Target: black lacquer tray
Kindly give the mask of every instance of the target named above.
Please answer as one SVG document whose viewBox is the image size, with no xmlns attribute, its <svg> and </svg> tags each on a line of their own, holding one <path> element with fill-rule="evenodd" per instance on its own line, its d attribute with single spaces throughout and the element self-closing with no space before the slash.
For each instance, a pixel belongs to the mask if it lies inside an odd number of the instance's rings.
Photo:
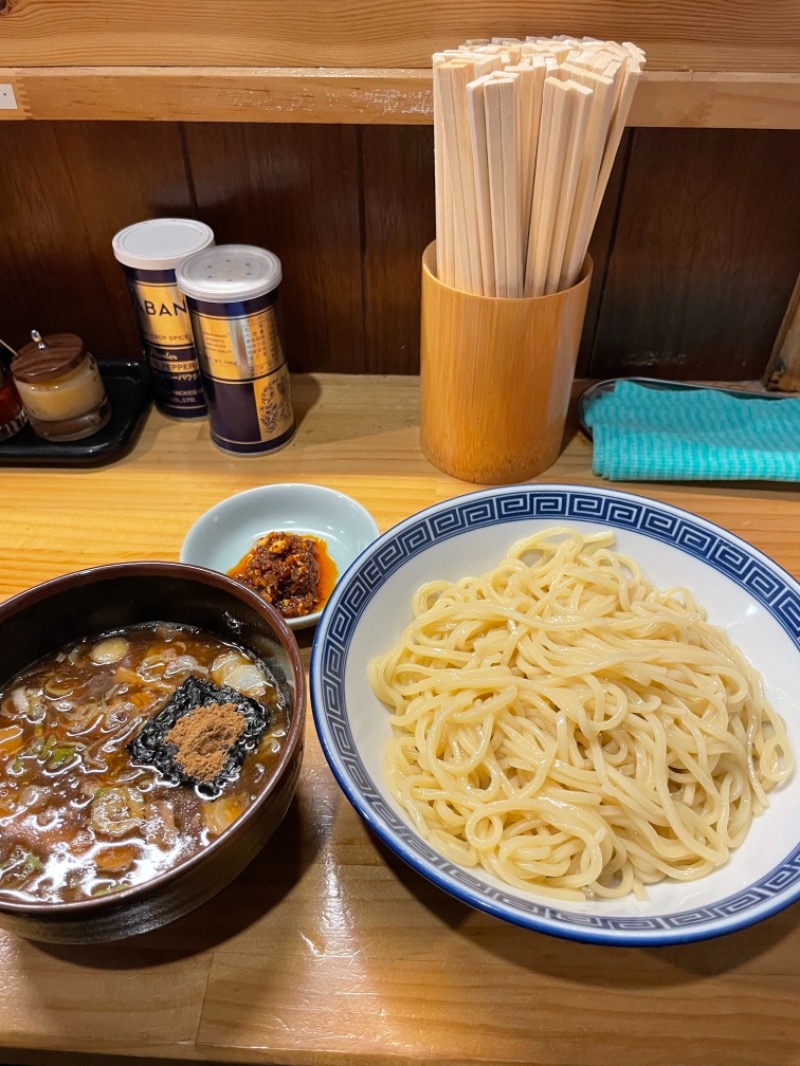
<svg viewBox="0 0 800 1066">
<path fill-rule="evenodd" d="M 117 460 L 132 447 L 151 398 L 147 368 L 144 363 L 104 360 L 98 360 L 97 364 L 105 385 L 112 412 L 109 423 L 94 435 L 82 440 L 67 442 L 53 442 L 37 437 L 29 425 L 13 436 L 0 442 L 0 465 L 99 465 Z"/>
</svg>

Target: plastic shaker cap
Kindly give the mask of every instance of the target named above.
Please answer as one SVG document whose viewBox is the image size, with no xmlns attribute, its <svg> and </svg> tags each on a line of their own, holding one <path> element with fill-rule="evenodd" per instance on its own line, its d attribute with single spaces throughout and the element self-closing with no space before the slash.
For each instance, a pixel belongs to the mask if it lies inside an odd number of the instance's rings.
<svg viewBox="0 0 800 1066">
<path fill-rule="evenodd" d="M 179 288 L 185 295 L 198 300 L 213 302 L 238 302 L 264 295 L 271 292 L 278 287 L 282 279 L 282 269 L 280 259 L 272 252 L 255 246 L 236 244 L 228 244 L 208 248 L 185 259 L 175 271 Z"/>
<path fill-rule="evenodd" d="M 184 258 L 214 244 L 214 234 L 209 226 L 197 220 L 176 218 L 157 218 L 136 223 L 121 230 L 113 237 L 112 246 L 116 259 L 124 265 L 139 269 L 162 270 L 175 269 Z"/>
</svg>

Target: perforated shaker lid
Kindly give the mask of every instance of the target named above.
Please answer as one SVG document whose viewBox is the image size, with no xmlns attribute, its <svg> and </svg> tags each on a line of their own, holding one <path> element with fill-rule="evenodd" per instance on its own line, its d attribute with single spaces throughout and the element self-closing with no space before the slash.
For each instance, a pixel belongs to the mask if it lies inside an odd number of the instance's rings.
<svg viewBox="0 0 800 1066">
<path fill-rule="evenodd" d="M 184 258 L 213 244 L 214 234 L 209 226 L 197 220 L 177 218 L 157 218 L 136 223 L 121 230 L 113 237 L 112 246 L 116 259 L 124 265 L 140 269 L 160 270 L 175 269 Z"/>
<path fill-rule="evenodd" d="M 277 255 L 259 247 L 240 244 L 227 244 L 209 248 L 190 256 L 181 262 L 176 271 L 177 284 L 183 293 L 195 299 L 213 302 L 236 302 L 264 295 L 276 289 L 282 280 L 281 262 Z"/>
</svg>

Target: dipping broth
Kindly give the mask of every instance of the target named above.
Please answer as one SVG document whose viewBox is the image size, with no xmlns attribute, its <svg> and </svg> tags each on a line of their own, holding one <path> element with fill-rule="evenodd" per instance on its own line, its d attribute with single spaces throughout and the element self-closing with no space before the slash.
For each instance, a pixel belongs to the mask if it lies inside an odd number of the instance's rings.
<svg viewBox="0 0 800 1066">
<path fill-rule="evenodd" d="M 289 723 L 287 705 L 267 667 L 243 649 L 191 627 L 154 622 L 71 644 L 19 674 L 0 691 L 0 900 L 66 902 L 92 898 L 148 881 L 199 852 L 236 820 L 256 797 L 283 746 Z M 126 748 L 148 719 L 156 714 L 190 675 L 254 698 L 268 708 L 271 718 L 256 750 L 246 756 L 236 779 L 226 783 L 219 796 L 209 800 L 196 788 L 167 782 L 151 767 L 136 766 Z"/>
</svg>

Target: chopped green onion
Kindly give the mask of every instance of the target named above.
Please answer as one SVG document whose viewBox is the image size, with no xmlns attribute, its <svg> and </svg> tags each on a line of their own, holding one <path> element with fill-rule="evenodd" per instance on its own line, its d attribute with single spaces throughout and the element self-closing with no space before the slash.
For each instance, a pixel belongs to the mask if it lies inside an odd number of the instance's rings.
<svg viewBox="0 0 800 1066">
<path fill-rule="evenodd" d="M 75 756 L 76 752 L 74 747 L 59 747 L 55 749 L 47 763 L 48 769 L 56 769 L 70 761 Z"/>
</svg>

